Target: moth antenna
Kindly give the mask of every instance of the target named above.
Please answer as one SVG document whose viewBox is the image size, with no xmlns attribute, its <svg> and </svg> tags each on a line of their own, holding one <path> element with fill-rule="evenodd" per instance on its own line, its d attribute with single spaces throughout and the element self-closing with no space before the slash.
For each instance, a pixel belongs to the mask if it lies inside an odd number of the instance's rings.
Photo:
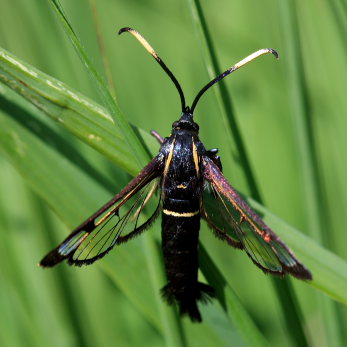
<svg viewBox="0 0 347 347">
<path fill-rule="evenodd" d="M 124 32 L 128 32 L 132 34 L 143 46 L 153 57 L 160 65 L 170 78 L 175 85 L 178 92 L 180 96 L 182 109 L 182 113 L 186 110 L 185 99 L 183 91 L 179 83 L 173 74 L 154 50 L 152 47 L 140 33 L 133 29 L 128 27 L 124 28 L 120 29 L 118 33 L 119 35 L 123 33 Z"/>
<path fill-rule="evenodd" d="M 270 53 L 273 54 L 278 60 L 278 53 L 276 50 L 269 48 L 265 48 L 257 51 L 248 56 L 222 73 L 216 77 L 202 88 L 197 95 L 194 100 L 192 104 L 191 111 L 192 114 L 199 100 L 204 93 L 212 86 L 216 83 L 218 82 L 231 73 L 235 71 L 257 58 L 263 55 Z"/>
</svg>

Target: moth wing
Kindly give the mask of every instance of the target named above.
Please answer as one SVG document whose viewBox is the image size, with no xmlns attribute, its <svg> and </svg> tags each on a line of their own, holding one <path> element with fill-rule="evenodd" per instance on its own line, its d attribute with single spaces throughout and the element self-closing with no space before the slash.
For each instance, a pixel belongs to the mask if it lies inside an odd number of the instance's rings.
<svg viewBox="0 0 347 347">
<path fill-rule="evenodd" d="M 271 273 L 277 275 L 284 275 L 288 273 L 298 278 L 307 280 L 312 279 L 311 273 L 299 261 L 294 254 L 286 245 L 262 220 L 256 213 L 240 196 L 237 192 L 226 179 L 217 166 L 207 157 L 203 157 L 204 177 L 210 187 L 212 195 L 219 210 L 218 214 L 212 212 L 208 205 L 204 205 L 205 218 L 211 227 L 216 230 L 216 228 L 225 234 L 227 234 L 236 242 L 233 246 L 244 249 L 253 262 L 266 273 Z"/>
<path fill-rule="evenodd" d="M 163 157 L 159 154 L 124 188 L 117 195 L 83 223 L 79 226 L 60 244 L 43 258 L 39 264 L 41 267 L 51 267 L 67 258 L 69 265 L 79 265 L 90 264 L 106 255 L 116 244 L 123 243 L 142 232 L 152 224 L 159 212 L 161 204 L 161 196 L 159 186 L 159 176 L 161 175 L 163 164 Z M 148 217 L 144 220 L 144 214 Z"/>
<path fill-rule="evenodd" d="M 205 219 L 210 228 L 213 230 L 217 238 L 227 242 L 230 245 L 236 248 L 242 249 L 244 248 L 242 243 L 240 240 L 236 231 L 239 227 L 238 223 L 230 214 L 229 210 L 225 208 L 224 202 L 219 196 L 217 192 L 214 188 L 211 182 L 205 180 L 204 185 L 203 201 L 203 205 L 201 213 L 203 219 Z"/>
</svg>

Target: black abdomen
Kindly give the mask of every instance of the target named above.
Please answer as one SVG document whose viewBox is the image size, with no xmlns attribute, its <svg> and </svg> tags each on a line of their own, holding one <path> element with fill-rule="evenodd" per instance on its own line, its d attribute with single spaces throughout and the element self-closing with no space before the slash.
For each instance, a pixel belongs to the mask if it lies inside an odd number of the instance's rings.
<svg viewBox="0 0 347 347">
<path fill-rule="evenodd" d="M 200 222 L 199 199 L 189 200 L 179 200 L 170 198 L 166 198 L 164 202 L 162 220 L 162 245 L 165 267 L 167 275 L 168 283 L 162 290 L 164 298 L 171 304 L 178 303 L 181 314 L 188 314 L 193 321 L 201 321 L 201 317 L 197 307 L 197 301 L 203 299 L 204 296 L 211 296 L 213 293 L 213 289 L 207 285 L 198 282 L 198 270 L 199 266 L 198 259 L 198 246 Z"/>
</svg>

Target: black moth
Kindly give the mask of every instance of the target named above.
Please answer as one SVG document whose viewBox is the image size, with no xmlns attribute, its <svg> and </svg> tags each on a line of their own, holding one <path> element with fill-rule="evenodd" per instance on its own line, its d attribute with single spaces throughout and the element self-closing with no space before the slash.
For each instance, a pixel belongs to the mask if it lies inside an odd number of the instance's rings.
<svg viewBox="0 0 347 347">
<path fill-rule="evenodd" d="M 221 162 L 216 149 L 206 150 L 198 135 L 199 127 L 193 120 L 193 113 L 199 99 L 206 90 L 223 78 L 254 59 L 264 54 L 271 53 L 277 57 L 277 52 L 272 49 L 262 49 L 252 54 L 218 76 L 205 86 L 197 95 L 191 107 L 186 106 L 183 92 L 178 82 L 171 72 L 144 38 L 136 31 L 130 28 L 123 28 L 118 33 L 129 32 L 133 34 L 162 67 L 174 83 L 180 95 L 182 107 L 181 119 L 173 123 L 171 137 L 163 138 L 155 132 L 151 132 L 161 144 L 159 154 L 121 191 L 110 201 L 78 227 L 59 245 L 42 259 L 40 266 L 51 267 L 66 259 L 70 265 L 79 265 L 90 264 L 106 255 L 115 245 L 121 244 L 138 235 L 149 227 L 161 211 L 162 215 L 162 246 L 168 283 L 162 290 L 163 296 L 169 304 L 177 303 L 181 315 L 186 314 L 194 321 L 201 322 L 201 316 L 197 305 L 197 301 L 204 301 L 215 294 L 213 288 L 206 284 L 198 282 L 198 246 L 200 222 L 201 216 L 206 221 L 217 237 L 235 248 L 244 249 L 253 262 L 266 273 L 282 276 L 288 274 L 303 280 L 311 280 L 312 276 L 280 238 L 270 229 L 239 195 L 222 174 Z M 149 218 L 141 224 L 140 217 L 145 208 L 151 209 Z M 206 204 L 207 199 L 213 200 L 213 204 Z"/>
</svg>

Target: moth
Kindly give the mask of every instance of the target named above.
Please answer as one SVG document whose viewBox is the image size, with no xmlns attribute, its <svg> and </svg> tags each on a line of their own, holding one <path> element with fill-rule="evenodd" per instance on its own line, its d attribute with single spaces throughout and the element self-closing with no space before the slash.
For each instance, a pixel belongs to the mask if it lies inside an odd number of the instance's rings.
<svg viewBox="0 0 347 347">
<path fill-rule="evenodd" d="M 164 299 L 170 304 L 177 304 L 181 315 L 188 315 L 192 321 L 201 322 L 201 317 L 197 303 L 208 299 L 214 296 L 214 288 L 198 281 L 198 247 L 200 223 L 202 217 L 210 228 L 219 239 L 238 249 L 243 249 L 255 264 L 266 273 L 282 276 L 288 274 L 303 280 L 312 280 L 312 275 L 285 244 L 262 220 L 230 184 L 223 174 L 218 149 L 207 150 L 199 138 L 199 127 L 193 118 L 194 111 L 201 96 L 213 85 L 231 73 L 260 56 L 270 53 L 278 57 L 277 51 L 270 49 L 262 49 L 250 55 L 215 78 L 201 89 L 190 107 L 186 105 L 184 94 L 178 81 L 147 41 L 136 30 L 129 28 L 122 28 L 119 33 L 129 32 L 136 38 L 161 66 L 175 85 L 180 96 L 182 111 L 179 121 L 173 122 L 171 136 L 164 138 L 152 130 L 152 133 L 161 145 L 159 152 L 126 187 L 78 227 L 60 244 L 43 258 L 39 265 L 43 267 L 52 267 L 66 259 L 68 264 L 80 266 L 90 264 L 106 255 L 116 245 L 123 244 L 148 229 L 161 211 L 162 217 L 162 249 L 168 283 L 161 290 Z"/>
</svg>

